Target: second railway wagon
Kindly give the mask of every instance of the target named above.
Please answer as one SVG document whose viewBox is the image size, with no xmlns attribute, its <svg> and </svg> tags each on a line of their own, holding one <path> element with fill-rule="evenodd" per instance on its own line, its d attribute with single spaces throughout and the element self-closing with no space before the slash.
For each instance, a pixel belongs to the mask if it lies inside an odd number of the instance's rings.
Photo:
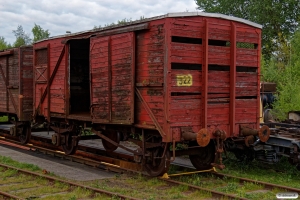
<svg viewBox="0 0 300 200">
<path fill-rule="evenodd" d="M 66 35 L 43 40 L 34 44 L 34 118 L 48 120 L 56 133 L 52 137 L 53 144 L 62 145 L 66 153 L 74 153 L 79 140 L 101 137 L 104 148 L 108 151 L 113 151 L 118 147 L 132 153 L 136 162 L 140 162 L 149 174 L 155 176 L 162 174 L 176 155 L 189 155 L 192 163 L 198 170 L 214 166 L 223 167 L 220 155 L 223 150 L 223 142 L 228 138 L 257 135 L 263 140 L 268 137 L 268 131 L 264 129 L 259 131 L 260 82 L 261 26 L 243 19 L 217 14 L 210 14 L 198 12 L 185 12 L 168 14 L 161 16 L 100 29 L 83 34 Z M 80 127 L 91 126 L 94 135 L 87 137 L 81 135 Z M 132 151 L 119 142 L 127 139 L 140 147 Z M 183 143 L 186 148 L 177 151 L 176 144 Z"/>
<path fill-rule="evenodd" d="M 32 72 L 33 64 L 33 48 L 30 44 L 30 46 L 24 46 L 16 48 L 7 49 L 0 52 L 0 114 L 3 115 L 8 116 L 8 120 L 14 122 L 15 126 L 10 128 L 11 135 L 18 136 L 22 143 L 28 143 L 30 136 L 30 122 L 32 121 L 33 105 L 33 76 Z"/>
</svg>

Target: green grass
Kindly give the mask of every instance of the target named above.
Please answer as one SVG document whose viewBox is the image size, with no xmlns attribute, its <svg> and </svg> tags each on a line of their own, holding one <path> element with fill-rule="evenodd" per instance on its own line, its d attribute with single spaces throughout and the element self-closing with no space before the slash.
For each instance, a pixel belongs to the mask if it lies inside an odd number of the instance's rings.
<svg viewBox="0 0 300 200">
<path fill-rule="evenodd" d="M 22 169 L 24 169 L 32 171 L 38 171 L 42 169 L 37 166 L 32 164 L 18 162 L 11 159 L 11 158 L 3 156 L 0 156 L 0 163 L 15 167 Z"/>
<path fill-rule="evenodd" d="M 113 192 L 117 192 L 121 194 L 137 198 L 145 199 L 200 199 L 204 196 L 206 197 L 211 195 L 207 193 L 203 194 L 193 190 L 190 190 L 188 186 L 181 186 L 171 185 L 157 178 L 151 178 L 139 175 L 134 175 L 130 176 L 125 174 L 110 179 L 93 181 L 85 184 L 89 185 L 106 190 Z"/>
<path fill-rule="evenodd" d="M 274 165 L 267 165 L 267 164 L 255 161 L 251 162 L 239 162 L 235 159 L 228 159 L 223 162 L 227 167 L 223 170 L 218 170 L 219 172 L 239 177 L 243 177 L 255 180 L 278 184 L 279 185 L 283 185 L 291 187 L 300 188 L 299 180 L 300 178 L 300 172 L 285 159 L 281 159 L 280 162 Z M 261 184 L 251 183 L 245 182 L 241 184 L 238 179 L 226 178 L 222 179 L 214 177 L 211 173 L 201 173 L 185 176 L 176 177 L 176 180 L 189 183 L 198 186 L 231 194 L 237 195 L 238 196 L 256 200 L 269 199 L 276 199 L 275 195 L 279 192 L 285 192 L 278 189 L 274 189 L 270 191 L 265 190 Z M 191 198 L 196 199 L 200 196 L 193 196 L 194 194 L 189 197 Z"/>
<path fill-rule="evenodd" d="M 200 199 L 211 198 L 210 192 L 203 192 L 191 190 L 186 186 L 174 186 L 156 178 L 149 178 L 138 174 L 134 175 L 119 174 L 114 177 L 109 179 L 85 182 L 81 183 L 109 191 L 137 198 L 145 199 Z M 27 182 L 22 186 L 25 190 L 17 193 L 25 198 L 32 197 L 47 195 L 42 199 L 118 199 L 108 197 L 104 195 L 92 194 L 90 191 L 78 188 L 74 188 L 59 182 L 53 182 L 49 184 L 45 179 L 34 179 L 30 176 L 26 176 L 19 174 L 14 170 L 10 170 L 0 167 L 0 184 L 7 184 L 7 188 L 3 188 L 3 190 L 8 190 L 12 188 L 14 184 L 23 181 Z M 249 163 L 235 161 L 237 160 L 227 160 L 223 161 L 227 168 L 220 172 L 236 176 L 248 178 L 287 186 L 300 188 L 299 181 L 300 173 L 284 159 L 277 165 L 269 166 L 265 164 L 254 161 Z M 250 183 L 239 184 L 238 180 L 227 178 L 222 179 L 214 177 L 211 173 L 203 173 L 177 177 L 178 180 L 202 187 L 210 189 L 237 195 L 237 196 L 252 199 L 274 199 L 276 193 L 281 192 L 278 188 L 271 191 L 265 192 L 260 184 Z M 0 162 L 8 165 L 32 171 L 42 171 L 39 167 L 29 164 L 17 162 L 7 157 L 0 156 Z M 171 167 L 171 171 L 178 173 L 179 168 L 175 167 Z M 37 189 L 31 190 L 37 183 L 39 187 Z"/>
<path fill-rule="evenodd" d="M 8 121 L 8 117 L 6 116 L 1 116 L 0 118 L 0 122 L 7 122 Z"/>
<path fill-rule="evenodd" d="M 273 165 L 269 165 L 261 162 L 255 161 L 249 163 L 245 162 L 238 162 L 235 160 L 230 160 L 224 161 L 226 168 L 220 172 L 236 176 L 243 177 L 255 180 L 261 181 L 268 182 L 281 185 L 287 185 L 285 186 L 300 188 L 299 180 L 300 178 L 300 172 L 294 166 L 290 164 L 286 158 L 282 158 L 277 164 Z"/>
<path fill-rule="evenodd" d="M 18 171 L 13 169 L 10 169 L 6 170 L 7 171 L 1 173 L 1 177 L 5 178 L 15 176 L 18 172 Z"/>
</svg>

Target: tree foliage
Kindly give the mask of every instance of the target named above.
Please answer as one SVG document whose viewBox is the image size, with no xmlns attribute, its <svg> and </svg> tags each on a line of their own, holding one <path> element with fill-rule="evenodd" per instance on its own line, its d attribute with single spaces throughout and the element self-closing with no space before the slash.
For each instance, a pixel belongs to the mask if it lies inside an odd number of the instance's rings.
<svg viewBox="0 0 300 200">
<path fill-rule="evenodd" d="M 33 38 L 33 42 L 35 42 L 42 39 L 49 38 L 50 34 L 48 30 L 45 30 L 40 26 L 36 24 L 35 23 L 33 29 L 32 27 Z"/>
<path fill-rule="evenodd" d="M 15 47 L 19 47 L 23 45 L 27 45 L 31 44 L 31 40 L 32 41 L 29 35 L 24 32 L 26 31 L 24 31 L 22 26 L 20 25 L 18 25 L 17 30 L 13 30 L 12 32 L 13 32 L 16 38 L 16 41 L 15 41 L 13 46 Z"/>
<path fill-rule="evenodd" d="M 278 119 L 282 120 L 286 118 L 289 111 L 296 110 L 300 110 L 300 31 L 296 31 L 290 42 L 280 45 L 281 49 L 278 49 L 278 53 L 269 60 L 264 59 L 262 63 L 262 72 L 264 76 L 263 79 L 266 81 L 273 82 L 277 83 L 277 99 L 273 106 L 273 111 L 275 115 Z"/>
<path fill-rule="evenodd" d="M 6 42 L 4 37 L 0 36 L 0 50 L 2 50 L 6 49 L 11 48 L 11 45 L 10 44 Z"/>
<path fill-rule="evenodd" d="M 102 27 L 101 25 L 97 26 L 95 24 L 93 28 L 94 30 L 99 29 L 104 27 L 108 27 L 118 25 L 124 25 L 128 23 L 135 21 L 131 19 L 133 18 L 126 19 L 128 18 L 123 18 L 125 19 L 120 20 L 119 19 L 117 23 L 113 23 L 115 22 L 108 24 L 106 24 Z M 146 19 L 144 16 L 140 16 L 140 18 L 136 20 L 142 20 Z"/>
<path fill-rule="evenodd" d="M 300 0 L 283 0 L 285 1 L 277 0 L 195 0 L 196 4 L 198 5 L 198 9 L 202 10 L 205 12 L 220 13 L 245 19 L 264 25 L 263 26 L 262 42 L 263 54 L 268 58 L 270 58 L 272 54 L 277 48 L 279 44 L 287 40 L 295 31 L 297 27 L 298 23 L 300 19 Z"/>
</svg>

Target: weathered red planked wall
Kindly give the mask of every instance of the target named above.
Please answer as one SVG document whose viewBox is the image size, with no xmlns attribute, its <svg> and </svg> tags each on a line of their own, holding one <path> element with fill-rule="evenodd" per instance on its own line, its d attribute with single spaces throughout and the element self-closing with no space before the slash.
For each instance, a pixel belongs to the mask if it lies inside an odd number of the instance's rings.
<svg viewBox="0 0 300 200">
<path fill-rule="evenodd" d="M 136 33 L 136 77 L 136 81 L 135 79 L 137 89 L 140 93 L 146 103 L 151 110 L 158 124 L 156 125 L 159 126 L 164 127 L 165 122 L 164 101 L 164 82 L 165 54 L 166 45 L 165 40 L 165 20 L 152 21 L 149 26 L 149 30 L 147 30 Z M 135 123 L 142 127 L 155 127 L 155 123 L 154 123 L 142 102 L 136 97 L 135 100 Z"/>
<path fill-rule="evenodd" d="M 135 70 L 134 51 L 135 47 L 134 40 L 134 33 L 125 33 L 109 36 L 91 37 L 90 47 L 91 87 L 91 93 L 92 105 L 94 105 L 93 114 L 94 122 L 101 123 L 113 123 L 132 124 L 134 119 L 133 117 L 134 111 L 134 68 Z"/>
<path fill-rule="evenodd" d="M 49 119 L 48 115 L 51 113 L 60 117 L 64 117 L 69 115 L 69 69 L 69 47 L 68 40 L 69 40 L 75 37 L 84 37 L 90 35 L 89 31 L 84 33 L 77 34 L 71 35 L 66 35 L 61 37 L 57 37 L 35 43 L 33 51 L 34 55 L 34 65 L 33 69 L 34 79 L 33 77 L 34 85 L 34 115 L 38 114 L 46 117 Z"/>
<path fill-rule="evenodd" d="M 171 25 L 166 31 L 169 36 L 168 39 L 176 37 L 202 39 L 197 45 L 196 40 L 186 43 L 183 41 L 177 42 L 167 41 L 169 49 L 167 57 L 168 61 L 165 74 L 171 74 L 171 77 L 167 76 L 168 89 L 166 90 L 168 99 L 167 104 L 169 106 L 167 111 L 170 130 L 173 134 L 173 139 L 180 140 L 180 132 L 185 131 L 192 131 L 197 132 L 202 128 L 208 128 L 211 132 L 217 128 L 225 130 L 229 136 L 237 136 L 239 133 L 239 125 L 243 124 L 254 128 L 258 128 L 259 106 L 259 87 L 260 29 L 237 22 L 221 19 L 201 17 L 188 17 L 184 18 L 176 18 L 167 20 Z M 201 70 L 190 70 L 184 66 L 197 64 L 201 66 Z M 184 77 L 192 82 L 184 86 L 177 83 Z M 171 69 L 174 64 L 180 63 L 181 69 Z"/>
<path fill-rule="evenodd" d="M 33 114 L 33 49 L 32 45 L 27 47 L 20 47 L 19 50 L 19 76 L 20 80 L 19 87 L 19 112 L 18 116 L 20 121 L 27 121 L 32 120 Z"/>
<path fill-rule="evenodd" d="M 163 141 L 169 142 L 173 140 L 180 141 L 182 131 L 190 131 L 197 132 L 202 128 L 208 128 L 210 132 L 218 128 L 226 131 L 228 136 L 238 136 L 240 125 L 245 125 L 255 128 L 259 127 L 259 103 L 260 45 L 261 29 L 256 27 L 237 21 L 201 16 L 186 16 L 184 17 L 164 17 L 150 20 L 140 28 L 133 30 L 134 25 L 128 25 L 118 30 L 118 27 L 110 32 L 100 32 L 90 38 L 90 86 L 92 117 L 93 123 L 128 125 L 133 125 L 137 127 L 158 129 L 163 137 Z M 69 44 L 61 42 L 69 38 L 63 37 L 40 42 L 34 45 L 35 51 L 35 106 L 43 115 L 48 116 L 50 105 L 52 114 L 69 117 L 69 109 Z M 38 62 L 39 52 L 45 48 L 44 61 Z M 46 92 L 47 84 L 50 85 L 49 91 L 51 95 Z"/>
<path fill-rule="evenodd" d="M 1 67 L 0 72 L 0 99 L 1 97 L 0 106 L 0 113 L 7 113 L 16 114 L 20 121 L 24 121 L 31 120 L 32 118 L 33 105 L 32 104 L 33 99 L 32 95 L 33 91 L 32 72 L 32 68 L 33 64 L 32 59 L 33 57 L 32 46 L 22 46 L 24 47 L 10 49 L 0 52 L 0 63 Z"/>
<path fill-rule="evenodd" d="M 66 98 L 66 87 L 65 87 L 67 79 L 66 73 L 66 55 L 63 51 L 65 45 L 61 43 L 61 38 L 55 39 L 38 43 L 34 45 L 34 106 L 38 113 L 48 117 L 48 102 L 49 96 L 51 100 L 51 112 L 65 114 L 65 103 L 64 99 Z M 47 89 L 48 82 L 52 74 L 54 78 L 52 84 L 50 84 L 50 96 L 49 95 Z M 58 63 L 57 72 L 53 74 L 55 67 Z M 59 58 L 62 54 L 62 58 L 61 62 L 58 62 Z M 46 92 L 44 100 L 42 97 L 44 93 Z"/>
</svg>

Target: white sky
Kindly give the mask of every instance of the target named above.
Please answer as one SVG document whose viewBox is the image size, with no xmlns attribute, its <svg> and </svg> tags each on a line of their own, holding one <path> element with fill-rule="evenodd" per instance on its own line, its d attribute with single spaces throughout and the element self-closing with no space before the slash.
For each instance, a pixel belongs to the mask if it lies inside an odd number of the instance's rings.
<svg viewBox="0 0 300 200">
<path fill-rule="evenodd" d="M 147 18 L 174 12 L 191 12 L 196 11 L 197 6 L 194 0 L 124 0 L 122 1 L 112 0 L 33 0 L 0 0 L 0 36 L 3 36 L 7 42 L 13 44 L 16 38 L 12 32 L 12 30 L 16 30 L 18 25 L 22 25 L 24 31 L 33 38 L 31 30 L 35 23 L 40 26 L 45 30 L 49 30 L 51 36 L 61 35 L 70 30 L 73 33 L 92 29 L 96 25 L 104 26 L 106 24 L 117 23 L 117 21 L 125 18 L 135 20 L 143 16 Z"/>
</svg>

